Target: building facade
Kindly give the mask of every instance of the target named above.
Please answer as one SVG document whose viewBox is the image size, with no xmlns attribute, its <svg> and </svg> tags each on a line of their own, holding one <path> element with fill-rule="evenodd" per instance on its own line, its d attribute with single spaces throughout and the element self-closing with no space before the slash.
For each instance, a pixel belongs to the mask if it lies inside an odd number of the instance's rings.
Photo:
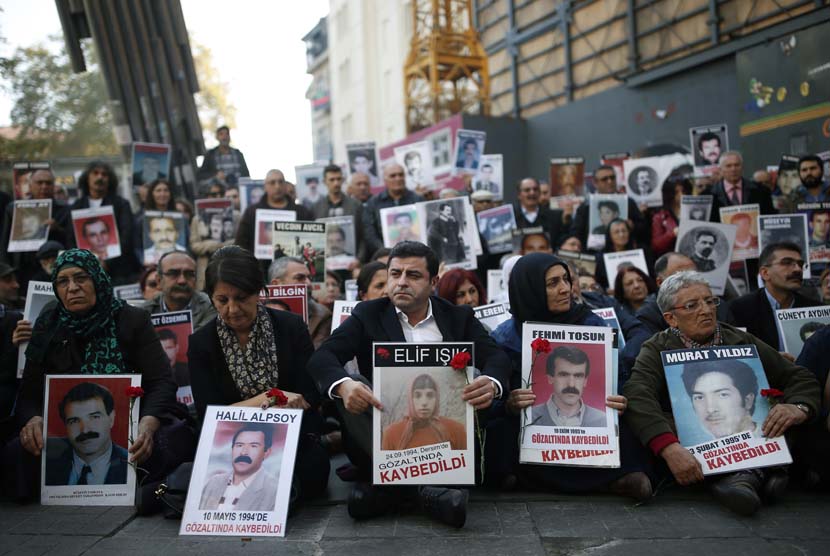
<svg viewBox="0 0 830 556">
<path fill-rule="evenodd" d="M 306 98 L 310 101 L 312 126 L 312 161 L 331 161 L 333 156 L 332 133 L 330 71 L 329 59 L 327 18 L 322 18 L 315 26 L 303 39 L 306 45 L 307 63 L 307 73 L 312 75 L 312 81 L 306 93 Z"/>
</svg>

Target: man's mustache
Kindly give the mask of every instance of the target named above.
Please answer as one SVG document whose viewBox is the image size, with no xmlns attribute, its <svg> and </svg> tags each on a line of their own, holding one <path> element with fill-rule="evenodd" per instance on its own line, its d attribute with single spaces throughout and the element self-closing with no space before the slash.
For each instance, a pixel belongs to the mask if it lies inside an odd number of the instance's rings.
<svg viewBox="0 0 830 556">
<path fill-rule="evenodd" d="M 104 184 L 104 180 L 103 178 L 99 178 L 94 181 L 95 185 L 102 185 Z"/>
<path fill-rule="evenodd" d="M 96 439 L 100 437 L 99 433 L 92 431 L 82 433 L 75 437 L 75 442 L 82 442 L 91 439 Z"/>
<path fill-rule="evenodd" d="M 175 285 L 171 287 L 171 292 L 178 292 L 185 293 L 189 294 L 192 293 L 192 289 L 189 286 Z"/>
<path fill-rule="evenodd" d="M 560 392 L 563 394 L 571 394 L 580 395 L 581 393 L 577 388 L 573 387 L 566 387 Z"/>
<path fill-rule="evenodd" d="M 800 281 L 803 280 L 803 274 L 802 272 L 798 272 L 787 276 L 787 280 L 794 280 L 796 279 Z"/>
<path fill-rule="evenodd" d="M 249 456 L 245 455 L 239 455 L 234 461 L 234 463 L 245 463 L 252 464 L 252 460 Z"/>
</svg>

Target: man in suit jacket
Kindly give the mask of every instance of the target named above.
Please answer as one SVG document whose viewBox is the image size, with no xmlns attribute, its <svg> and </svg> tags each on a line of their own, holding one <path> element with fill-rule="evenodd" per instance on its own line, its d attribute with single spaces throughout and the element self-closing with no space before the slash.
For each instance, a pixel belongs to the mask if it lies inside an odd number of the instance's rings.
<svg viewBox="0 0 830 556">
<path fill-rule="evenodd" d="M 764 287 L 733 300 L 729 306 L 727 322 L 739 327 L 745 327 L 748 332 L 759 338 L 772 347 L 780 351 L 783 347 L 776 323 L 775 310 L 816 306 L 822 303 L 801 295 L 797 290 L 802 286 L 804 258 L 798 246 L 787 242 L 767 245 L 759 256 L 760 275 L 764 282 Z"/>
<path fill-rule="evenodd" d="M 561 238 L 566 229 L 563 223 L 563 213 L 561 209 L 554 210 L 540 204 L 540 187 L 537 179 L 529 177 L 520 181 L 517 202 L 514 207 L 517 229 L 540 226 L 548 233 L 552 245 L 558 245 Z"/>
<path fill-rule="evenodd" d="M 510 362 L 475 317 L 471 307 L 453 305 L 442 299 L 430 295 L 438 280 L 438 259 L 432 250 L 419 242 L 401 242 L 390 252 L 388 263 L 388 297 L 362 303 L 355 307 L 350 317 L 334 331 L 309 360 L 308 370 L 321 393 L 335 400 L 348 433 L 347 454 L 363 473 L 370 471 L 372 463 L 372 407 L 382 409 L 382 403 L 374 397 L 370 386 L 372 379 L 372 342 L 383 341 L 423 343 L 445 341 L 474 342 L 475 366 L 483 373 L 464 388 L 462 399 L 477 409 L 485 409 L 497 398 L 507 394 L 506 388 L 509 382 Z M 460 527 L 466 518 L 466 493 L 453 489 L 424 488 L 420 497 L 430 498 L 423 504 L 440 512 L 434 515 L 446 523 Z M 383 514 L 391 508 L 392 499 L 383 499 L 382 489 L 358 484 L 349 499 L 349 514 L 358 519 Z M 360 374 L 350 377 L 342 367 L 356 356 Z"/>
<path fill-rule="evenodd" d="M 776 214 L 769 190 L 750 180 L 742 177 L 743 163 L 741 154 L 736 151 L 726 151 L 720 158 L 720 167 L 722 179 L 712 187 L 713 203 L 710 220 L 714 222 L 720 222 L 720 207 L 750 204 L 758 204 L 760 208 L 760 214 Z"/>
</svg>

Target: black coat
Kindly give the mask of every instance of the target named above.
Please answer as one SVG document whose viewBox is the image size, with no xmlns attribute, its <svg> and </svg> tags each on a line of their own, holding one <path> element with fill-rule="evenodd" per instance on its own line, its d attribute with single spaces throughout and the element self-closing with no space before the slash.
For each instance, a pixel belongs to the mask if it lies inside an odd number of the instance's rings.
<svg viewBox="0 0 830 556">
<path fill-rule="evenodd" d="M 778 334 L 775 315 L 767 297 L 765 288 L 761 288 L 753 292 L 742 296 L 733 300 L 728 307 L 727 322 L 737 327 L 744 327 L 749 332 L 770 346 L 780 351 L 783 347 L 779 345 Z M 792 308 L 812 307 L 822 304 L 818 301 L 807 297 L 795 292 Z"/>
<path fill-rule="evenodd" d="M 188 359 L 193 397 L 200 423 L 204 417 L 208 405 L 229 405 L 243 401 L 228 368 L 225 357 L 220 345 L 215 318 L 189 337 Z M 272 322 L 276 338 L 276 346 L 279 370 L 278 384 L 270 385 L 287 391 L 302 394 L 312 407 L 317 405 L 319 397 L 310 376 L 306 372 L 307 363 L 314 349 L 306 325 L 300 317 L 289 312 L 267 309 Z"/>
<path fill-rule="evenodd" d="M 168 357 L 162 347 L 149 315 L 145 310 L 125 305 L 114 317 L 116 321 L 116 336 L 125 363 L 125 374 L 142 374 L 141 387 L 146 391 L 140 402 L 140 416 L 151 415 L 160 419 L 163 423 L 175 418 L 184 419 L 187 414 L 186 408 L 175 400 L 177 387 L 173 379 Z M 80 374 L 86 342 L 66 327 L 59 326 L 55 308 L 46 311 L 37 319 L 27 354 L 27 360 L 18 397 L 16 412 L 21 426 L 33 417 L 43 415 L 45 379 L 45 374 Z M 40 356 L 32 357 L 33 351 Z"/>
<path fill-rule="evenodd" d="M 741 204 L 759 204 L 760 214 L 764 215 L 777 213 L 774 208 L 769 190 L 753 181 L 742 177 L 741 200 Z M 722 179 L 712 187 L 713 203 L 710 218 L 711 222 L 720 222 L 720 215 L 719 208 L 732 205 L 731 204 L 725 190 L 725 186 Z"/>
<path fill-rule="evenodd" d="M 539 206 L 536 220 L 533 222 L 528 221 L 521 209 L 521 205 L 517 203 L 514 206 L 514 211 L 517 229 L 531 228 L 536 227 L 542 227 L 544 231 L 548 233 L 552 248 L 556 249 L 567 230 L 564 226 L 563 221 L 563 211 L 560 209 L 553 210 L 544 206 Z"/>
<path fill-rule="evenodd" d="M 361 374 L 372 382 L 372 342 L 406 342 L 404 334 L 394 306 L 388 297 L 359 303 L 354 309 L 350 317 L 340 325 L 312 356 L 307 367 L 321 394 L 326 395 L 333 383 L 348 376 L 343 366 L 356 356 Z M 483 373 L 499 381 L 506 396 L 509 389 L 510 361 L 475 317 L 471 307 L 464 305 L 456 306 L 443 299 L 432 295 L 432 312 L 445 342 L 474 342 L 474 366 Z"/>
</svg>

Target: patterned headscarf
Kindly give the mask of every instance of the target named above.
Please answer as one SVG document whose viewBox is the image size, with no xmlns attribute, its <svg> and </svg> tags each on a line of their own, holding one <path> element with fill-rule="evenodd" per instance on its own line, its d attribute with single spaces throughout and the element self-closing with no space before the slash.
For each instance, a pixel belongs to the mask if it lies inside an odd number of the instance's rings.
<svg viewBox="0 0 830 556">
<path fill-rule="evenodd" d="M 123 301 L 115 297 L 110 277 L 103 269 L 97 257 L 88 250 L 71 249 L 64 252 L 57 258 L 51 278 L 54 287 L 59 272 L 65 268 L 76 267 L 86 272 L 91 277 L 96 295 L 96 303 L 90 311 L 83 315 L 76 314 L 66 309 L 57 294 L 57 287 L 53 288 L 59 301 L 57 313 L 60 326 L 65 326 L 81 338 L 87 340 L 81 371 L 84 374 L 112 374 L 125 372 L 125 366 L 116 335 L 115 317 L 124 305 Z"/>
</svg>

